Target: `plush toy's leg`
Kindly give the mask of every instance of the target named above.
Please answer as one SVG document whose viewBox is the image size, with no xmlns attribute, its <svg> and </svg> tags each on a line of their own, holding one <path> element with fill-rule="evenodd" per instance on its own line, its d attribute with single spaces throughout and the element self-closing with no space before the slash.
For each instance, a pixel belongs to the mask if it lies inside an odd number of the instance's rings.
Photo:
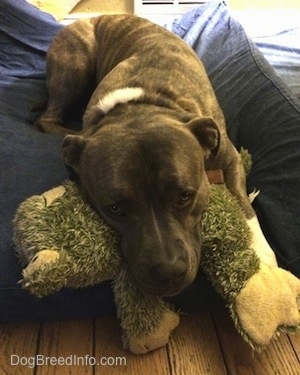
<svg viewBox="0 0 300 375">
<path fill-rule="evenodd" d="M 277 266 L 277 262 L 276 257 L 273 250 L 272 250 L 265 237 L 260 226 L 257 216 L 254 216 L 254 217 L 246 221 L 250 229 L 252 236 L 252 242 L 251 246 L 255 252 L 256 254 L 262 262 L 268 265 Z"/>
<path fill-rule="evenodd" d="M 237 201 L 231 197 L 224 186 L 216 185 L 211 185 L 211 193 L 210 204 L 203 218 L 203 239 L 202 268 L 212 282 L 215 288 L 225 300 L 237 329 L 245 340 L 255 349 L 259 350 L 268 344 L 270 340 L 281 332 L 300 332 L 300 315 L 299 311 L 300 295 L 300 280 L 287 271 L 279 268 L 275 262 L 271 251 L 269 256 L 261 255 L 259 251 L 254 251 L 251 242 L 251 235 L 250 231 L 251 225 L 259 241 L 263 236 L 256 217 L 248 225 Z M 264 249 L 265 244 L 258 241 L 258 246 L 254 245 L 256 250 Z M 264 262 L 273 263 L 275 266 L 265 264 Z M 259 258 L 263 258 L 262 262 Z"/>
<path fill-rule="evenodd" d="M 172 331 L 176 328 L 179 323 L 179 316 L 174 312 L 170 310 L 163 313 L 160 322 L 158 326 L 154 332 L 143 335 L 136 337 L 132 337 L 128 339 L 128 346 L 130 351 L 135 354 L 144 354 L 148 352 L 159 348 L 164 346 L 168 343 L 169 337 Z"/>
<path fill-rule="evenodd" d="M 123 342 L 125 347 L 135 354 L 143 354 L 166 345 L 172 331 L 176 328 L 179 323 L 179 318 L 178 314 L 171 310 L 161 298 L 143 294 L 131 281 L 128 275 L 126 267 L 124 266 L 114 283 L 114 288 L 115 298 L 119 316 L 124 333 Z"/>
</svg>

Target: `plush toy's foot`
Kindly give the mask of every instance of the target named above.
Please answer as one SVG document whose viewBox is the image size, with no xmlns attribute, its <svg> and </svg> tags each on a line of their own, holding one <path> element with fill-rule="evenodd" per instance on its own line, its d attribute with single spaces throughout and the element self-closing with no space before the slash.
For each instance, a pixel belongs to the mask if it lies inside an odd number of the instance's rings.
<svg viewBox="0 0 300 375">
<path fill-rule="evenodd" d="M 293 331 L 300 330 L 300 280 L 289 272 L 278 267 L 274 267 L 261 264 L 259 271 L 251 277 L 236 298 L 235 303 L 235 307 L 238 318 L 243 331 L 256 348 L 265 346 L 274 337 L 281 331 Z"/>
<path fill-rule="evenodd" d="M 129 348 L 132 353 L 137 354 L 144 354 L 148 352 L 159 348 L 164 346 L 168 343 L 169 337 L 172 332 L 177 326 L 179 323 L 179 318 L 178 314 L 172 311 L 165 312 L 165 314 L 160 323 L 160 325 L 154 332 L 144 336 L 132 338 L 129 339 Z"/>
<path fill-rule="evenodd" d="M 59 258 L 59 252 L 54 250 L 43 250 L 41 251 L 40 251 L 32 258 L 30 262 L 27 266 L 23 271 L 22 273 L 25 280 L 30 278 L 31 275 L 37 270 L 44 265 L 53 262 L 57 261 Z"/>
</svg>

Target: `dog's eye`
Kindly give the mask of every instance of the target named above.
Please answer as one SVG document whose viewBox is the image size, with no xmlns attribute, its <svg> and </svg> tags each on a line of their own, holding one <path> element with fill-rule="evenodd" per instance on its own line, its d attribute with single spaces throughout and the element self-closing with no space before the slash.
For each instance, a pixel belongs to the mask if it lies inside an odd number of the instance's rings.
<svg viewBox="0 0 300 375">
<path fill-rule="evenodd" d="M 125 214 L 122 209 L 120 205 L 116 203 L 114 204 L 113 204 L 108 207 L 107 208 L 110 214 L 112 214 L 114 216 L 124 216 Z"/>
<path fill-rule="evenodd" d="M 181 192 L 180 192 L 177 203 L 177 206 L 184 206 L 191 202 L 194 196 L 194 192 L 190 191 L 183 191 Z"/>
</svg>

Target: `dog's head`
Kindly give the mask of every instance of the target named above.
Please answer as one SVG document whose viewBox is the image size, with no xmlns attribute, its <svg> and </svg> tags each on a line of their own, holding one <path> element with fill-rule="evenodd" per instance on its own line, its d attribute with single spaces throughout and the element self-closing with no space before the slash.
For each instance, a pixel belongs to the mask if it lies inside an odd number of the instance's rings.
<svg viewBox="0 0 300 375">
<path fill-rule="evenodd" d="M 94 207 L 107 222 L 117 229 L 121 236 L 122 254 L 131 275 L 139 287 L 144 291 L 154 295 L 167 296 L 177 294 L 194 280 L 199 267 L 201 248 L 201 224 L 202 214 L 208 205 L 209 187 L 204 167 L 205 158 L 211 153 L 217 152 L 219 141 L 219 132 L 213 120 L 206 118 L 191 120 L 185 127 L 173 120 L 160 125 L 143 126 L 131 123 L 103 126 L 91 137 L 72 135 L 67 136 L 63 143 L 64 162 L 78 174 L 83 188 Z"/>
</svg>

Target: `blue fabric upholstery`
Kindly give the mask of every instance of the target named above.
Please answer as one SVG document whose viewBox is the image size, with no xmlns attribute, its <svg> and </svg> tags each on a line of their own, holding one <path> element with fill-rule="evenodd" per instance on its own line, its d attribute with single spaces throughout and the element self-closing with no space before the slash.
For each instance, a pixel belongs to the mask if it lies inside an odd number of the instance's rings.
<svg viewBox="0 0 300 375">
<path fill-rule="evenodd" d="M 60 136 L 41 134 L 31 125 L 38 114 L 33 109 L 46 99 L 45 78 L 45 53 L 53 37 L 62 27 L 49 15 L 41 12 L 23 0 L 1 0 L 0 7 L 0 214 L 0 321 L 42 320 L 93 317 L 116 312 L 109 283 L 79 290 L 66 289 L 43 299 L 36 298 L 20 288 L 21 269 L 15 256 L 12 241 L 12 218 L 19 204 L 26 198 L 34 194 L 40 194 L 65 180 L 68 176 L 61 159 L 60 145 L 62 140 Z M 228 122 L 231 137 L 238 147 L 243 146 L 249 149 L 253 156 L 254 166 L 248 181 L 249 189 L 262 189 L 255 205 L 267 236 L 274 248 L 282 265 L 300 276 L 300 209 L 299 205 L 300 183 L 300 127 L 299 103 L 265 60 L 237 22 L 232 19 L 225 4 L 219 1 L 211 1 L 173 23 L 172 30 L 191 44 L 204 62 Z M 219 301 L 201 272 L 195 284 L 174 300 L 183 309 L 201 309 Z"/>
<path fill-rule="evenodd" d="M 253 167 L 248 180 L 249 191 L 256 189 L 261 191 L 254 204 L 266 236 L 275 251 L 280 264 L 300 277 L 300 207 L 298 203 L 300 199 L 300 101 L 267 61 L 254 43 L 249 39 L 241 26 L 230 14 L 224 2 L 216 0 L 187 14 L 174 22 L 171 29 L 192 46 L 203 61 L 225 115 L 230 136 L 237 148 L 243 147 L 249 150 L 253 159 Z M 291 64 L 296 62 L 294 57 Z M 294 64 L 291 69 L 295 70 Z"/>
</svg>

